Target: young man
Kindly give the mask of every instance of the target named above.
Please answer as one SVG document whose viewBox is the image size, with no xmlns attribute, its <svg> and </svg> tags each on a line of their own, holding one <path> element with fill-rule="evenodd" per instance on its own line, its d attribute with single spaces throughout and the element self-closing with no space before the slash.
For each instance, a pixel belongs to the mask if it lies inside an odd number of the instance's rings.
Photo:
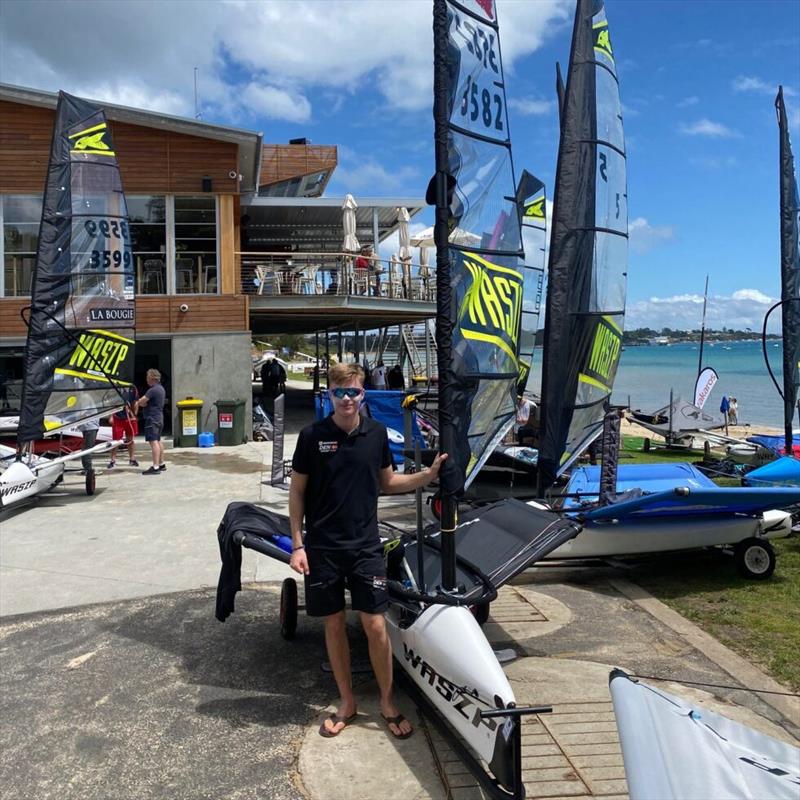
<svg viewBox="0 0 800 800">
<path fill-rule="evenodd" d="M 329 390 L 334 409 L 332 415 L 301 430 L 294 456 L 289 502 L 293 549 L 289 566 L 305 576 L 307 614 L 324 618 L 326 647 L 341 699 L 336 712 L 324 720 L 318 733 L 326 738 L 337 736 L 355 716 L 357 710 L 351 682 L 350 655 L 345 623 L 345 580 L 350 591 L 353 609 L 359 611 L 380 693 L 380 710 L 390 732 L 395 738 L 407 738 L 414 730 L 395 705 L 392 688 L 392 651 L 383 615 L 388 605 L 385 566 L 377 528 L 377 504 L 379 492 L 398 493 L 412 491 L 434 480 L 446 455 L 438 455 L 429 470 L 411 475 L 395 474 L 385 426 L 359 413 L 364 389 L 364 370 L 357 364 L 337 364 L 329 370 Z M 306 540 L 302 536 L 303 518 L 306 522 Z"/>
<path fill-rule="evenodd" d="M 143 417 L 145 441 L 150 444 L 152 456 L 152 466 L 143 471 L 142 475 L 154 475 L 167 470 L 164 461 L 164 448 L 161 439 L 164 421 L 163 411 L 165 400 L 165 391 L 160 382 L 161 375 L 157 369 L 150 369 L 145 376 L 149 389 L 135 404 L 135 410 L 143 409 Z"/>
</svg>

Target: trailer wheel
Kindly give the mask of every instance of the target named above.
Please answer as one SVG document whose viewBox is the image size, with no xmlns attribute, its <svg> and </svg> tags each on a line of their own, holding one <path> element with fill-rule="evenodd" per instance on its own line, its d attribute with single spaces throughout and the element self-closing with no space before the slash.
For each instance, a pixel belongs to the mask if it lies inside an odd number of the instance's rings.
<svg viewBox="0 0 800 800">
<path fill-rule="evenodd" d="M 91 496 L 95 493 L 96 483 L 96 474 L 94 470 L 88 470 L 85 477 L 85 491 L 86 495 Z"/>
<path fill-rule="evenodd" d="M 735 546 L 734 555 L 738 571 L 745 578 L 753 580 L 766 580 L 773 574 L 776 564 L 776 557 L 774 549 L 768 540 L 755 537 L 751 537 L 740 542 Z"/>
<path fill-rule="evenodd" d="M 282 583 L 280 599 L 280 629 L 282 637 L 287 640 L 291 640 L 294 638 L 297 626 L 298 612 L 298 603 L 297 584 L 294 578 L 286 578 Z"/>
</svg>

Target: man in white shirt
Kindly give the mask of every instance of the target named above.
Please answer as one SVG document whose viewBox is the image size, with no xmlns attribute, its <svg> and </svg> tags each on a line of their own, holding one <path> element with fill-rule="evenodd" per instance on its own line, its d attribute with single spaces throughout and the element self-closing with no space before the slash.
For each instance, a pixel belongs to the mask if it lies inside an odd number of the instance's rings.
<svg viewBox="0 0 800 800">
<path fill-rule="evenodd" d="M 386 390 L 386 377 L 387 371 L 382 360 L 379 360 L 371 373 L 371 380 L 374 388 L 378 390 Z"/>
</svg>

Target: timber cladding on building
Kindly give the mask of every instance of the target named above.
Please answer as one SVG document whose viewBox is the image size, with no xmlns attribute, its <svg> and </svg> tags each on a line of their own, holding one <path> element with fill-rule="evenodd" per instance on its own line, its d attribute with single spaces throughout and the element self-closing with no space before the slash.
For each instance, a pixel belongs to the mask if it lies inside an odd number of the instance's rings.
<svg viewBox="0 0 800 800">
<path fill-rule="evenodd" d="M 249 301 L 241 290 L 239 255 L 241 194 L 258 191 L 262 141 L 259 133 L 98 102 L 105 112 L 110 127 L 129 210 L 134 259 L 136 263 L 136 330 L 138 342 L 134 381 L 143 389 L 145 369 L 157 366 L 167 378 L 170 405 L 185 396 L 204 397 L 210 404 L 220 398 L 237 397 L 246 400 L 245 431 L 250 432 L 251 376 Z M 30 287 L 35 261 L 41 203 L 47 174 L 57 99 L 57 94 L 0 84 L 0 252 L 3 261 L 0 288 L 0 372 L 17 382 L 21 377 L 21 348 L 28 332 L 21 311 L 30 304 Z"/>
<path fill-rule="evenodd" d="M 134 109 L 105 105 L 126 195 L 214 197 L 217 217 L 215 256 L 217 272 L 213 290 L 190 296 L 189 310 L 175 317 L 181 302 L 168 293 L 168 281 L 162 281 L 161 292 L 138 296 L 137 330 L 143 334 L 167 334 L 182 330 L 249 331 L 247 298 L 240 294 L 240 268 L 237 255 L 240 232 L 240 192 L 257 188 L 261 156 L 261 135 Z M 55 94 L 0 85 L 0 196 L 41 196 L 45 184 L 55 112 Z M 0 298 L 0 336 L 22 338 L 27 331 L 18 311 L 28 303 L 26 285 L 13 290 L 9 284 Z"/>
</svg>

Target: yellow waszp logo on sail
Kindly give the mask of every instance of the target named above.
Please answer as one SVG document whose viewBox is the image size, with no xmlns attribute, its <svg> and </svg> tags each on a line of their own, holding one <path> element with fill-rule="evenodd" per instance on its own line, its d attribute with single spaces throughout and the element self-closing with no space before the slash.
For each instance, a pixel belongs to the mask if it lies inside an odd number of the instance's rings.
<svg viewBox="0 0 800 800">
<path fill-rule="evenodd" d="M 524 216 L 526 217 L 544 220 L 545 216 L 544 206 L 545 198 L 541 197 L 533 200 L 529 204 L 525 206 Z"/>
<path fill-rule="evenodd" d="M 608 22 L 604 20 L 593 25 L 593 29 L 594 47 L 595 51 L 605 54 L 614 63 L 613 52 L 608 27 Z"/>
<path fill-rule="evenodd" d="M 55 374 L 76 377 L 91 381 L 109 383 L 113 380 L 118 383 L 128 383 L 132 367 L 131 361 L 133 340 L 123 337 L 118 334 L 103 330 L 90 330 L 81 333 L 79 339 L 66 365 L 55 369 Z"/>
<path fill-rule="evenodd" d="M 622 331 L 611 317 L 605 316 L 597 323 L 585 367 L 579 375 L 579 381 L 593 386 L 607 392 L 611 391 L 621 352 Z"/>
<path fill-rule="evenodd" d="M 458 317 L 460 331 L 465 338 L 487 342 L 495 345 L 517 361 L 517 343 L 521 314 L 523 278 L 519 271 L 495 264 L 473 253 L 462 253 L 463 265 L 470 275 L 471 283 L 462 301 Z"/>
<path fill-rule="evenodd" d="M 72 140 L 71 149 L 71 154 L 90 154 L 104 156 L 115 156 L 114 152 L 105 140 L 108 129 L 106 123 L 101 123 L 97 125 L 72 134 L 68 138 Z"/>
</svg>

